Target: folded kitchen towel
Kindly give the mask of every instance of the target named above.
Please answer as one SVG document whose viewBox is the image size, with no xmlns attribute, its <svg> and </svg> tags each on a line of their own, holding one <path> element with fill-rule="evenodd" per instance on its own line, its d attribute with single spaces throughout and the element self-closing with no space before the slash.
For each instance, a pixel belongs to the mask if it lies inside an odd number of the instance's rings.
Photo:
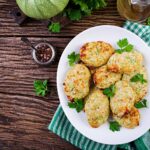
<svg viewBox="0 0 150 150">
<path fill-rule="evenodd" d="M 83 150 L 116 150 L 117 148 L 129 150 L 135 150 L 133 149 L 142 150 L 150 150 L 150 130 L 141 137 L 133 142 L 121 145 L 108 145 L 95 142 L 87 138 L 77 131 L 71 124 L 65 115 L 63 111 L 61 106 L 59 105 L 55 114 L 48 128 L 48 129 L 62 138 L 66 140 L 74 145 L 79 148 Z M 125 28 L 136 34 L 141 38 L 150 46 L 150 26 L 147 26 L 136 23 L 134 23 L 127 21 L 124 26 L 124 28 Z"/>
</svg>

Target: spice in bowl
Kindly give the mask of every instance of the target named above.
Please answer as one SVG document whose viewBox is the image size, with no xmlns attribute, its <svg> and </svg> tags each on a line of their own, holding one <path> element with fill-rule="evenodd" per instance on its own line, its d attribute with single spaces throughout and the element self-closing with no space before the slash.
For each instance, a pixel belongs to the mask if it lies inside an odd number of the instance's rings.
<svg viewBox="0 0 150 150">
<path fill-rule="evenodd" d="M 47 45 L 46 44 L 42 44 L 38 46 L 37 49 L 36 53 L 37 59 L 41 62 L 47 62 L 49 59 L 50 61 L 50 59 L 52 56 L 52 52 L 51 48 Z"/>
<path fill-rule="evenodd" d="M 40 43 L 35 46 L 36 50 L 33 49 L 33 57 L 36 62 L 41 65 L 47 65 L 49 64 L 54 60 L 55 56 L 55 51 L 54 47 L 50 44 L 46 42 L 41 42 L 43 43 Z"/>
</svg>

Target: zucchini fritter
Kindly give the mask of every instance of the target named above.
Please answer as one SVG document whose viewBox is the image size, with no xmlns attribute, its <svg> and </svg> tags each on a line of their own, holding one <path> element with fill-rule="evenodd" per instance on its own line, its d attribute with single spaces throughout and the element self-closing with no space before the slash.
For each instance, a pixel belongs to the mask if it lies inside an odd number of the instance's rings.
<svg viewBox="0 0 150 150">
<path fill-rule="evenodd" d="M 145 67 L 143 66 L 144 67 L 140 67 L 142 68 L 138 71 L 128 75 L 126 74 L 123 75 L 123 79 L 122 80 L 128 81 L 131 87 L 132 87 L 136 94 L 136 102 L 140 101 L 146 94 L 148 90 L 148 82 L 144 83 L 138 82 L 131 82 L 130 79 L 138 73 L 143 75 L 145 80 L 149 81 L 148 80 L 148 77 L 147 72 Z"/>
<path fill-rule="evenodd" d="M 102 91 L 96 88 L 95 88 L 91 90 L 89 95 L 85 98 L 85 112 L 89 123 L 93 128 L 97 128 L 98 127 L 107 121 L 107 120 L 109 116 L 109 102 L 108 98 L 104 95 Z"/>
<path fill-rule="evenodd" d="M 70 69 L 67 73 L 64 83 L 64 90 L 68 98 L 68 99 L 72 100 L 76 98 L 78 99 L 83 98 L 88 95 L 89 92 L 90 82 L 91 75 L 89 70 L 85 65 L 81 64 L 77 64 L 73 66 L 74 67 Z"/>
<path fill-rule="evenodd" d="M 111 55 L 114 53 L 114 48 L 109 44 L 102 41 L 98 41 L 96 42 L 90 42 L 83 45 L 80 50 L 80 58 L 87 66 L 94 67 L 98 67 L 103 65 L 106 64 Z"/>
<path fill-rule="evenodd" d="M 108 71 L 107 68 L 106 64 L 105 66 L 99 67 L 101 68 L 96 69 L 96 71 L 93 76 L 93 80 L 96 86 L 97 87 L 101 89 L 108 88 L 108 87 L 121 79 L 121 74 Z"/>
<path fill-rule="evenodd" d="M 139 125 L 140 118 L 140 114 L 138 109 L 134 107 L 133 107 L 129 113 L 120 118 L 116 116 L 114 116 L 114 119 L 122 126 L 126 128 L 134 128 Z"/>
<path fill-rule="evenodd" d="M 110 106 L 113 114 L 119 117 L 121 117 L 126 114 L 128 114 L 134 105 L 135 99 L 135 93 L 131 87 L 128 82 L 124 81 L 119 81 L 115 84 L 116 90 L 115 95 L 110 100 Z"/>
<path fill-rule="evenodd" d="M 142 65 L 143 59 L 143 58 L 142 54 L 136 51 L 131 51 L 133 52 L 124 52 L 121 54 L 116 53 L 111 56 L 108 62 L 107 66 L 110 71 L 118 73 L 124 73 L 129 74 L 140 69 Z"/>
</svg>

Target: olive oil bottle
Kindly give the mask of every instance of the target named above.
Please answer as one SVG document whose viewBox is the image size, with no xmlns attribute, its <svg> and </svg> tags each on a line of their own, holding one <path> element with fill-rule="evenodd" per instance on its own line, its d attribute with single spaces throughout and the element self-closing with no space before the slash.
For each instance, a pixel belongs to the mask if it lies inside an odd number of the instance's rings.
<svg viewBox="0 0 150 150">
<path fill-rule="evenodd" d="M 117 0 L 117 7 L 118 11 L 120 14 L 122 16 L 127 19 L 132 21 L 136 21 L 141 22 L 147 19 L 150 15 L 150 0 Z"/>
</svg>

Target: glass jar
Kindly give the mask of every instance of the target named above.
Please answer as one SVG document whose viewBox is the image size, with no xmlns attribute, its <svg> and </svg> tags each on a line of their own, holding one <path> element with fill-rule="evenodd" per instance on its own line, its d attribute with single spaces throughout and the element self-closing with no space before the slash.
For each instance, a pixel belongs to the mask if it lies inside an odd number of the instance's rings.
<svg viewBox="0 0 150 150">
<path fill-rule="evenodd" d="M 132 21 L 136 21 L 141 22 L 146 20 L 150 15 L 150 0 L 117 0 L 117 7 L 118 11 L 120 14 L 122 16 L 127 19 Z"/>
<path fill-rule="evenodd" d="M 54 61 L 56 54 L 55 48 L 49 43 L 47 42 L 41 42 L 36 45 L 35 46 L 36 50 L 34 49 L 33 48 L 32 54 L 33 58 L 37 64 L 42 65 L 49 65 Z"/>
</svg>

